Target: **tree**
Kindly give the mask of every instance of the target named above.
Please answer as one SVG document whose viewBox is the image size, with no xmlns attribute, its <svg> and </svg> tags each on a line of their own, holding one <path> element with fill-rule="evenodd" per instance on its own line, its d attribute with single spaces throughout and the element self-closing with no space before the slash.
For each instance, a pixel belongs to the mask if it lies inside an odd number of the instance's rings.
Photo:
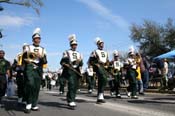
<svg viewBox="0 0 175 116">
<path fill-rule="evenodd" d="M 169 51 L 175 48 L 175 40 L 174 42 L 175 36 L 175 25 L 173 25 L 173 21 L 172 19 L 168 19 L 166 24 L 165 25 L 161 25 L 153 21 L 148 20 L 144 20 L 144 23 L 141 25 L 132 24 L 131 29 L 130 27 L 131 32 L 130 36 L 132 41 L 139 43 L 139 49 L 144 53 L 152 57 L 154 57 L 161 54 Z"/>
<path fill-rule="evenodd" d="M 164 43 L 166 48 L 171 50 L 175 48 L 175 25 L 173 25 L 173 20 L 172 19 L 168 19 L 167 22 L 166 26 L 165 24 L 164 35 L 165 38 L 163 42 Z"/>
<path fill-rule="evenodd" d="M 43 4 L 41 0 L 0 0 L 0 3 L 5 3 L 15 5 L 19 5 L 27 7 L 30 7 L 34 9 L 38 15 L 40 14 L 39 9 L 39 8 L 43 6 Z M 3 36 L 1 30 L 0 31 L 0 40 Z M 3 11 L 4 9 L 1 5 L 0 7 L 0 11 Z"/>
<path fill-rule="evenodd" d="M 44 5 L 43 4 L 41 0 L 0 0 L 0 3 L 4 3 L 11 4 L 19 5 L 28 7 L 32 7 L 36 12 L 38 15 L 40 13 L 39 10 L 40 7 Z M 2 6 L 1 9 L 3 10 Z"/>
</svg>

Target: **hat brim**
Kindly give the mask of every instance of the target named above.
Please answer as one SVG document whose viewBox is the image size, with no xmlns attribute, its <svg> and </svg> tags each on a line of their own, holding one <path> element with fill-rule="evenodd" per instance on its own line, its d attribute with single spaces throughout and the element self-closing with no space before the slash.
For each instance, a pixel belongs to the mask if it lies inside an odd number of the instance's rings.
<svg viewBox="0 0 175 116">
<path fill-rule="evenodd" d="M 73 41 L 69 43 L 71 44 L 69 45 L 77 45 L 79 44 L 75 41 Z"/>
<path fill-rule="evenodd" d="M 37 38 L 41 38 L 40 35 L 41 34 L 34 34 L 32 38 L 34 39 Z"/>
<path fill-rule="evenodd" d="M 79 45 L 76 43 L 72 43 L 74 44 L 69 44 L 72 45 Z"/>
</svg>

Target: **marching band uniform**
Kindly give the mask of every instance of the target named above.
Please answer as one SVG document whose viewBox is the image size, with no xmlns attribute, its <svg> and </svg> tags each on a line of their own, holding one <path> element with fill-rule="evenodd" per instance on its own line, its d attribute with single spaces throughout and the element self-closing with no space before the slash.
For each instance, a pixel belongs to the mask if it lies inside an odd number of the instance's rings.
<svg viewBox="0 0 175 116">
<path fill-rule="evenodd" d="M 34 31 L 32 38 L 33 38 L 33 45 L 29 45 L 27 46 L 23 55 L 24 67 L 24 71 L 25 81 L 24 79 L 25 85 L 25 96 L 27 104 L 26 106 L 25 113 L 30 113 L 31 110 L 35 110 L 35 111 L 39 110 L 39 107 L 37 105 L 40 88 L 41 81 L 43 72 L 43 66 L 47 64 L 46 52 L 44 48 L 39 45 L 40 43 L 40 38 L 41 40 L 40 33 L 40 28 L 36 28 Z"/>
<path fill-rule="evenodd" d="M 81 73 L 81 68 L 83 64 L 83 62 L 81 54 L 77 51 L 76 52 L 77 44 L 76 38 L 75 34 L 73 34 L 68 37 L 70 42 L 71 49 L 67 50 L 63 53 L 63 56 L 60 62 L 60 64 L 63 66 L 63 70 L 62 75 L 64 75 L 64 77 L 68 80 L 68 84 L 67 101 L 69 106 L 74 107 L 76 106 L 75 101 L 76 93 L 78 88 L 76 87 L 78 87 L 78 83 Z"/>
<path fill-rule="evenodd" d="M 103 51 L 104 43 L 98 36 L 96 39 L 96 42 L 98 49 L 97 49 L 92 52 L 88 62 L 90 66 L 91 65 L 92 65 L 94 70 L 95 71 L 98 78 L 98 88 L 97 103 L 105 103 L 104 98 L 104 89 L 106 85 L 108 76 L 106 69 L 108 68 L 108 64 L 106 63 L 110 62 L 108 60 L 108 54 L 104 49 Z"/>
<path fill-rule="evenodd" d="M 86 71 L 87 71 L 87 78 L 88 88 L 88 92 L 91 93 L 92 93 L 92 91 L 94 88 L 94 80 L 95 82 L 94 77 L 93 67 L 91 66 L 89 66 Z"/>
<path fill-rule="evenodd" d="M 110 63 L 112 69 L 111 72 L 114 79 L 113 82 L 114 80 L 114 86 L 115 87 L 111 88 L 111 92 L 115 92 L 114 91 L 116 92 L 116 96 L 117 98 L 121 98 L 120 92 L 119 92 L 121 77 L 121 71 L 123 70 L 121 70 L 123 66 L 123 65 L 119 58 L 119 54 L 117 50 L 115 50 L 113 54 L 113 59 Z"/>
<path fill-rule="evenodd" d="M 59 90 L 60 94 L 64 94 L 64 90 L 65 84 L 66 82 L 64 81 L 66 81 L 64 75 L 65 74 L 67 73 L 64 73 L 63 75 L 63 69 L 61 69 L 63 68 L 59 69 L 59 74 L 58 72 L 59 76 L 58 78 L 59 80 L 59 84 L 60 86 Z"/>
<path fill-rule="evenodd" d="M 15 60 L 14 58 L 14 61 L 12 65 L 13 70 L 16 71 L 16 75 L 17 87 L 18 101 L 18 103 L 22 103 L 22 101 L 25 101 L 24 94 L 24 73 L 23 75 L 24 68 L 22 64 L 23 53 L 25 49 L 26 45 L 27 47 L 26 43 L 24 43 L 23 48 L 23 52 L 19 53 L 16 58 Z"/>
<path fill-rule="evenodd" d="M 136 99 L 138 99 L 137 95 L 136 97 L 137 87 L 136 85 L 137 81 L 136 83 L 137 71 L 136 73 L 137 64 L 135 58 L 135 56 L 134 51 L 130 51 L 128 54 L 128 59 L 127 60 L 128 66 L 127 73 L 127 77 L 129 81 L 129 85 L 128 89 L 129 93 L 128 95 L 130 98 L 130 91 L 131 93 L 131 98 Z"/>
<path fill-rule="evenodd" d="M 47 85 L 47 89 L 50 90 L 52 89 L 51 80 L 52 80 L 52 76 L 53 76 L 51 72 L 48 72 L 46 76 Z"/>
</svg>

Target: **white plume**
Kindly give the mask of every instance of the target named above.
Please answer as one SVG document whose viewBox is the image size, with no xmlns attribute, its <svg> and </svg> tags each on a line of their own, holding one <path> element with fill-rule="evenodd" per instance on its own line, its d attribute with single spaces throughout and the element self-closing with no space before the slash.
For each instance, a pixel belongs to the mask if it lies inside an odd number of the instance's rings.
<svg viewBox="0 0 175 116">
<path fill-rule="evenodd" d="M 76 35 L 74 34 L 72 34 L 68 36 L 69 41 L 75 41 L 76 39 Z"/>
<path fill-rule="evenodd" d="M 129 48 L 129 52 L 134 52 L 135 51 L 134 46 L 130 46 Z"/>
<path fill-rule="evenodd" d="M 113 55 L 118 56 L 119 54 L 120 53 L 116 50 L 114 50 Z"/>
<path fill-rule="evenodd" d="M 29 45 L 27 43 L 23 43 L 23 46 Z"/>
<path fill-rule="evenodd" d="M 102 42 L 101 38 L 100 37 L 96 37 L 95 40 L 95 44 L 99 43 L 97 42 Z"/>
<path fill-rule="evenodd" d="M 41 29 L 37 27 L 33 32 L 33 35 L 37 33 L 40 34 L 41 33 Z"/>
</svg>

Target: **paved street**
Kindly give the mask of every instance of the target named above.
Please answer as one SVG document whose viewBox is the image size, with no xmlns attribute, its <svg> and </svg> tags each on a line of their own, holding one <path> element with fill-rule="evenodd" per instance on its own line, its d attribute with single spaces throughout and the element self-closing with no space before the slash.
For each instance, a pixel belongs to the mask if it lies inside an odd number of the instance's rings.
<svg viewBox="0 0 175 116">
<path fill-rule="evenodd" d="M 87 91 L 83 90 L 77 95 L 77 101 L 76 99 L 77 106 L 74 111 L 67 106 L 66 101 L 66 95 L 59 95 L 57 90 L 48 91 L 43 89 L 40 93 L 39 103 L 40 109 L 40 111 L 33 111 L 29 114 L 25 114 L 23 111 L 23 107 L 19 107 L 17 104 L 17 99 L 15 96 L 10 98 L 6 98 L 4 99 L 5 107 L 0 109 L 0 116 L 23 116 L 27 115 L 36 116 L 85 116 L 175 116 L 175 94 L 170 94 L 150 93 L 146 93 L 146 95 L 138 97 L 140 98 L 138 99 L 131 99 L 127 97 L 125 93 L 123 93 L 122 98 L 123 99 L 118 99 L 114 97 L 111 97 L 108 92 L 105 93 L 106 103 L 101 105 L 97 104 L 96 103 L 96 91 L 92 94 L 87 94 Z"/>
</svg>

